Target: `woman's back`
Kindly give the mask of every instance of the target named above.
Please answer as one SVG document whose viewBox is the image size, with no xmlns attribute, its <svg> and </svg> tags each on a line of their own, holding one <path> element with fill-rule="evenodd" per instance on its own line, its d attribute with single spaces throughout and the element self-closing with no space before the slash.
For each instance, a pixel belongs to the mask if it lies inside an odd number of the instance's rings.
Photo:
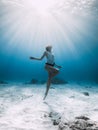
<svg viewBox="0 0 98 130">
<path fill-rule="evenodd" d="M 47 51 L 46 52 L 47 63 L 52 64 L 54 64 L 54 56 L 51 52 Z"/>
</svg>

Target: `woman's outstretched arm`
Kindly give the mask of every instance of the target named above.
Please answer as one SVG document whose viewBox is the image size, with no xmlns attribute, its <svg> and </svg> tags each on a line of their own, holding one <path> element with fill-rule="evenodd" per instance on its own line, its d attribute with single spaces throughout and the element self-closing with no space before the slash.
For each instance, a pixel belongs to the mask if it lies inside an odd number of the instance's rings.
<svg viewBox="0 0 98 130">
<path fill-rule="evenodd" d="M 30 57 L 31 60 L 41 60 L 46 56 L 46 52 L 44 52 L 42 56 L 40 58 Z"/>
</svg>

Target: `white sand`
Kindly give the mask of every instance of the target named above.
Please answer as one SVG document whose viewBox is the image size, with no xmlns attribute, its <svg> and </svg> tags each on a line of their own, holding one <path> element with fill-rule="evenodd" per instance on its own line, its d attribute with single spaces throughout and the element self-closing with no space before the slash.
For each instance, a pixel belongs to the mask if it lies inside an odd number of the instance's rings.
<svg viewBox="0 0 98 130">
<path fill-rule="evenodd" d="M 62 120 L 72 120 L 75 118 L 74 117 L 83 115 L 87 116 L 94 121 L 98 121 L 98 87 L 96 90 L 96 87 L 87 85 L 82 86 L 73 84 L 74 85 L 70 84 L 66 85 L 51 85 L 56 89 L 50 89 L 49 94 L 45 101 L 43 101 L 43 99 L 45 91 L 45 85 L 11 85 L 2 87 L 2 85 L 0 85 L 0 130 L 57 130 L 57 126 L 54 126 L 52 121 L 50 117 L 48 117 L 49 113 L 52 112 L 54 113 L 54 118 L 58 118 L 58 116 L 62 116 Z M 82 92 L 89 92 L 89 96 L 85 96 Z"/>
</svg>

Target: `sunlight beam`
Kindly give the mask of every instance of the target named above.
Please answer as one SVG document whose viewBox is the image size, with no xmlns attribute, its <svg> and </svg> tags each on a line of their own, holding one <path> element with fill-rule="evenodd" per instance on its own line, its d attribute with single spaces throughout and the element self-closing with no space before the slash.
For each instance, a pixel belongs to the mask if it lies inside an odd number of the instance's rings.
<svg viewBox="0 0 98 130">
<path fill-rule="evenodd" d="M 39 44 L 39 46 L 46 46 L 47 43 L 51 43 L 54 46 L 59 49 L 64 50 L 64 46 L 69 49 L 72 53 L 76 55 L 77 53 L 76 47 L 77 45 L 77 41 L 83 37 L 83 34 L 90 35 L 88 34 L 87 33 L 87 22 L 89 23 L 88 18 L 89 20 L 89 15 L 91 18 L 91 9 L 93 8 L 94 2 L 97 0 L 77 0 L 79 1 L 73 0 L 27 0 L 1 0 L 0 3 L 1 12 L 0 13 L 0 18 L 1 24 L 0 22 L 0 27 L 3 30 L 5 39 L 7 39 L 9 47 L 12 46 L 19 46 L 29 50 L 33 47 L 37 48 L 37 44 Z M 97 9 L 95 9 L 96 13 Z"/>
</svg>

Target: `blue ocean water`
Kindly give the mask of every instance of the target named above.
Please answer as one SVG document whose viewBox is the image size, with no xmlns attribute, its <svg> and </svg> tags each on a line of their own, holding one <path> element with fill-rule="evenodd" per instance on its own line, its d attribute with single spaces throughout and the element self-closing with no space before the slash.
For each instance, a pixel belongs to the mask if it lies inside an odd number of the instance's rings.
<svg viewBox="0 0 98 130">
<path fill-rule="evenodd" d="M 98 8 L 94 4 L 90 10 L 89 15 L 83 16 L 81 13 L 76 15 L 66 14 L 63 10 L 61 14 L 57 13 L 52 15 L 48 17 L 44 16 L 34 16 L 31 20 L 31 14 L 26 11 L 20 9 L 20 7 L 16 7 L 16 5 L 7 3 L 6 4 L 1 1 L 0 4 L 0 80 L 21 81 L 28 81 L 33 78 L 42 80 L 46 80 L 47 76 L 47 73 L 44 68 L 45 63 L 46 59 L 41 60 L 43 61 L 34 61 L 29 59 L 30 56 L 39 57 L 42 55 L 45 50 L 45 46 L 49 45 L 53 45 L 53 52 L 55 56 L 55 60 L 57 64 L 62 66 L 59 73 L 58 77 L 62 78 L 68 81 L 81 81 L 98 82 L 98 20 L 97 13 L 92 9 Z M 83 9 L 85 14 L 86 11 Z"/>
</svg>

